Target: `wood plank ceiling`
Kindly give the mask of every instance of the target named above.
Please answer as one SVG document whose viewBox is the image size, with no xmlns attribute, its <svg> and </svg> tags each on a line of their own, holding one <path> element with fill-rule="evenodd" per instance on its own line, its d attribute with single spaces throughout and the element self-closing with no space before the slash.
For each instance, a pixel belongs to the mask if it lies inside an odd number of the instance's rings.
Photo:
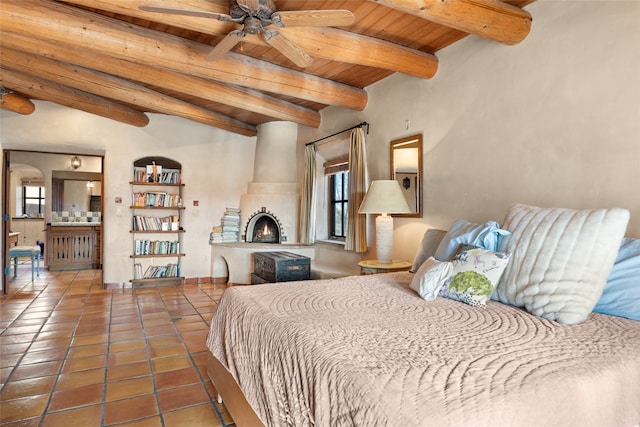
<svg viewBox="0 0 640 427">
<path fill-rule="evenodd" d="M 148 124 L 147 112 L 176 115 L 243 135 L 256 135 L 256 125 L 275 120 L 286 120 L 313 127 L 320 126 L 320 109 L 333 105 L 355 110 L 365 109 L 367 102 L 366 87 L 396 72 L 427 79 L 434 76 L 438 68 L 437 52 L 471 34 L 510 45 L 520 42 L 529 34 L 532 18 L 523 7 L 536 0 L 274 0 L 277 11 L 347 9 L 355 15 L 355 23 L 346 27 L 284 27 L 280 32 L 312 56 L 313 64 L 305 68 L 298 67 L 259 37 L 248 35 L 222 58 L 208 62 L 204 57 L 231 31 L 242 28 L 239 24 L 214 19 L 143 11 L 138 6 L 149 5 L 229 14 L 229 0 L 0 0 L 0 83 L 2 91 L 1 107 L 24 115 L 34 111 L 33 99 L 49 101 L 137 126 Z"/>
</svg>

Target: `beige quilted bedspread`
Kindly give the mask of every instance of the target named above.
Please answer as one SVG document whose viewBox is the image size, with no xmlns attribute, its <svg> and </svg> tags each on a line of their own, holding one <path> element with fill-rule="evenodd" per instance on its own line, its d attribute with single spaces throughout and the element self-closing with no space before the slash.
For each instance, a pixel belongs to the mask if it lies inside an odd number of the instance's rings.
<svg viewBox="0 0 640 427">
<path fill-rule="evenodd" d="M 213 319 L 207 343 L 210 350 L 235 377 L 250 404 L 266 425 L 281 426 L 594 426 L 640 426 L 640 322 L 593 313 L 584 324 L 564 325 L 536 318 L 521 310 L 491 300 L 485 310 L 442 298 L 427 303 L 408 288 L 412 274 L 403 272 L 325 280 L 227 288 Z"/>
</svg>

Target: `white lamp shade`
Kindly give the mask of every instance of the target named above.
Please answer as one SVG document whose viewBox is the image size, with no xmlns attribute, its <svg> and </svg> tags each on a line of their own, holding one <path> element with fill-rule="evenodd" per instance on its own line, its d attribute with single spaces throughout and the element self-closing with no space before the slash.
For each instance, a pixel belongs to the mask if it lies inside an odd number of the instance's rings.
<svg viewBox="0 0 640 427">
<path fill-rule="evenodd" d="M 359 213 L 388 213 L 392 214 L 397 213 L 410 213 L 412 212 L 407 203 L 399 184 L 396 180 L 377 180 L 372 182 L 367 192 L 359 209 Z"/>
<path fill-rule="evenodd" d="M 372 182 L 359 209 L 359 213 L 383 214 L 376 218 L 376 249 L 377 261 L 382 264 L 387 264 L 392 263 L 393 235 L 393 218 L 386 215 L 396 213 L 412 213 L 401 190 L 400 185 L 396 180 L 377 180 Z"/>
</svg>

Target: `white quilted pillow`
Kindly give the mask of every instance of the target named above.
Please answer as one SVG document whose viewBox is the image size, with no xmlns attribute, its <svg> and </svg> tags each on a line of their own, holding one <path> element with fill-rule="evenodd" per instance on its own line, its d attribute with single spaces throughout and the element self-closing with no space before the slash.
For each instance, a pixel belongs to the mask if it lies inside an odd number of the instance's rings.
<svg viewBox="0 0 640 427">
<path fill-rule="evenodd" d="M 629 220 L 629 211 L 621 209 L 576 210 L 557 208 L 541 208 L 514 203 L 509 209 L 502 227 L 513 234 L 501 243 L 500 252 L 512 253 L 511 259 L 492 297 L 500 302 L 524 308 L 533 315 L 566 324 L 582 323 L 592 310 L 601 294 L 614 262 Z"/>
</svg>

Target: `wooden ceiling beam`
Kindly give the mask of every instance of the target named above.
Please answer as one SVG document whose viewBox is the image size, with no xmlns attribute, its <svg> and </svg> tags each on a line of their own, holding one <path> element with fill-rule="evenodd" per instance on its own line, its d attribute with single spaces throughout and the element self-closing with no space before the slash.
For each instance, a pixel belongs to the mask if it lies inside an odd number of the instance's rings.
<svg viewBox="0 0 640 427">
<path fill-rule="evenodd" d="M 437 23 L 465 32 L 511 45 L 521 42 L 530 32 L 532 18 L 530 13 L 522 9 L 498 0 L 369 0 Z"/>
<path fill-rule="evenodd" d="M 142 112 L 85 92 L 31 76 L 24 73 L 7 69 L 3 65 L 0 69 L 0 79 L 3 86 L 22 93 L 32 98 L 46 100 L 61 105 L 80 110 L 124 123 L 139 127 L 145 127 L 149 121 L 148 117 Z"/>
<path fill-rule="evenodd" d="M 0 108 L 15 112 L 24 115 L 29 115 L 35 111 L 35 106 L 29 99 L 15 93 L 3 93 L 0 98 Z"/>
<path fill-rule="evenodd" d="M 314 57 L 353 64 L 375 67 L 411 75 L 421 78 L 432 78 L 438 69 L 438 59 L 433 55 L 374 38 L 330 27 L 315 28 L 302 26 L 278 29 L 305 51 Z M 70 3 L 124 15 L 132 16 L 177 27 L 222 37 L 237 27 L 234 23 L 219 21 L 214 19 L 148 12 L 139 9 L 140 5 L 160 6 L 167 7 L 167 3 L 157 0 L 67 0 Z M 172 0 L 171 6 L 180 9 L 197 10 L 220 13 L 228 13 L 228 8 L 222 8 L 214 2 L 207 0 Z M 261 37 L 245 37 L 244 42 L 266 46 Z"/>
<path fill-rule="evenodd" d="M 10 33 L 3 32 L 0 41 L 0 46 L 28 53 L 32 55 L 41 56 L 76 65 L 97 70 L 109 74 L 151 85 L 158 85 L 159 81 L 166 89 L 195 96 L 234 107 L 258 113 L 279 120 L 290 121 L 312 127 L 318 127 L 321 119 L 317 111 L 299 106 L 256 91 L 236 86 L 225 85 L 209 80 L 178 73 L 164 69 L 160 69 L 119 59 L 84 49 L 79 49 L 67 46 L 61 49 L 61 45 Z"/>
<path fill-rule="evenodd" d="M 363 110 L 367 102 L 367 92 L 361 89 L 292 70 L 266 62 L 231 53 L 216 61 L 207 61 L 203 58 L 212 46 L 190 41 L 164 33 L 147 29 L 59 3 L 40 0 L 4 0 L 0 9 L 3 31 L 7 31 L 93 50 L 127 60 L 228 83 L 315 102 L 321 104 L 338 106 L 356 110 Z"/>
<path fill-rule="evenodd" d="M 178 116 L 247 136 L 256 136 L 256 127 L 171 97 L 111 75 L 77 66 L 70 65 L 46 58 L 30 55 L 3 47 L 0 51 L 0 62 L 3 66 L 17 70 L 26 70 L 39 78 L 105 98 L 111 99 L 129 104 L 134 104 L 152 111 Z"/>
</svg>

